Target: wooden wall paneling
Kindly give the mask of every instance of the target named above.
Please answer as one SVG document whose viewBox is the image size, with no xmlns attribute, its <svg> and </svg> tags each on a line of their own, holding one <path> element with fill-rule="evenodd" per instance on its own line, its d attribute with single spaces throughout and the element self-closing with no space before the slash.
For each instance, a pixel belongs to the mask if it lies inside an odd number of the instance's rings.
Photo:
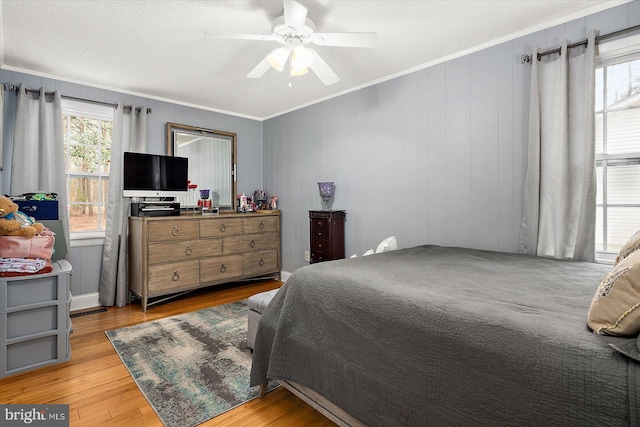
<svg viewBox="0 0 640 427">
<path fill-rule="evenodd" d="M 417 73 L 418 78 L 417 83 L 417 95 L 418 95 L 416 116 L 417 132 L 416 139 L 417 145 L 415 154 L 418 161 L 418 168 L 416 175 L 422 194 L 416 196 L 416 208 L 418 212 L 419 221 L 416 228 L 415 233 L 418 242 L 428 242 L 430 238 L 429 210 L 431 206 L 428 196 L 431 183 L 429 165 L 430 161 L 429 144 L 429 77 L 430 75 L 429 70 L 422 70 Z"/>
<path fill-rule="evenodd" d="M 427 198 L 429 205 L 426 212 L 430 237 L 425 243 L 445 245 L 447 241 L 447 208 L 446 204 L 447 192 L 447 153 L 446 148 L 447 144 L 446 111 L 443 107 L 447 103 L 446 82 L 446 64 L 440 64 L 428 69 L 429 74 L 427 103 L 429 115 L 426 119 L 428 123 L 427 146 L 427 163 L 428 179 Z"/>
<path fill-rule="evenodd" d="M 469 80 L 470 116 L 469 130 L 470 138 L 470 203 L 473 213 L 470 217 L 469 246 L 473 248 L 497 250 L 500 224 L 498 220 L 499 214 L 498 191 L 499 193 L 498 132 L 498 47 L 493 47 L 471 55 L 470 63 L 474 64 Z"/>
<path fill-rule="evenodd" d="M 446 103 L 445 107 L 446 137 L 446 188 L 447 192 L 446 201 L 447 217 L 446 228 L 448 245 L 465 247 L 469 245 L 469 237 L 472 208 L 470 201 L 470 171 L 469 90 L 470 62 L 469 57 L 465 56 L 446 63 Z"/>
<path fill-rule="evenodd" d="M 497 181 L 498 191 L 498 228 L 497 232 L 498 242 L 497 251 L 511 252 L 515 251 L 514 223 L 519 222 L 515 220 L 514 209 L 514 194 L 516 190 L 514 180 L 514 153 L 517 142 L 514 138 L 514 130 L 513 115 L 514 107 L 513 66 L 523 66 L 517 62 L 517 56 L 513 51 L 513 43 L 505 43 L 498 46 L 498 68 L 497 72 L 498 84 L 497 114 L 498 132 L 497 138 L 498 146 L 498 163 L 497 167 L 498 177 Z"/>
</svg>

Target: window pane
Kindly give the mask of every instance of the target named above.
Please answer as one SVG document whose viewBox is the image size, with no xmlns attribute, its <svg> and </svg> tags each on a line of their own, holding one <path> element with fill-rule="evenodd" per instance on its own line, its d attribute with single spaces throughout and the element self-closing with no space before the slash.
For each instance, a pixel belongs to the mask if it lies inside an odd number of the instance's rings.
<svg viewBox="0 0 640 427">
<path fill-rule="evenodd" d="M 106 226 L 105 206 L 69 204 L 69 213 L 70 229 L 75 232 L 84 231 L 93 231 L 104 230 Z"/>
<path fill-rule="evenodd" d="M 65 140 L 65 164 L 67 175 L 67 186 L 68 190 L 71 231 L 103 231 L 106 226 L 105 210 L 108 199 L 108 179 L 113 123 L 108 117 L 112 110 L 108 109 L 101 110 L 97 115 L 93 105 L 87 105 L 86 118 L 82 104 L 71 100 L 65 107 L 66 100 L 63 100 L 63 121 Z"/>
<path fill-rule="evenodd" d="M 68 162 L 67 167 L 67 173 L 98 173 L 99 148 L 93 147 L 81 145 L 68 145 L 66 146 Z"/>
<path fill-rule="evenodd" d="M 595 116 L 595 154 L 604 153 L 603 138 L 603 131 L 604 133 L 603 124 L 603 114 L 598 112 Z"/>
<path fill-rule="evenodd" d="M 614 154 L 640 152 L 640 108 L 612 112 L 607 114 L 607 154 Z"/>
<path fill-rule="evenodd" d="M 640 93 L 640 60 L 636 60 L 607 67 L 607 106 L 615 108 L 620 107 L 626 107 L 630 97 L 636 94 Z"/>
<path fill-rule="evenodd" d="M 106 203 L 106 197 L 102 193 L 106 192 L 106 187 L 103 182 L 106 180 L 95 177 L 68 177 L 69 187 L 69 203 L 76 203 L 80 202 L 91 203 L 100 203 L 98 202 Z"/>
<path fill-rule="evenodd" d="M 596 201 L 597 204 L 602 204 L 603 202 L 603 170 L 602 163 L 599 162 L 596 167 L 596 182 L 597 186 Z"/>
<path fill-rule="evenodd" d="M 607 211 L 607 251 L 612 252 L 618 252 L 622 246 L 640 227 L 640 207 L 609 207 Z"/>
<path fill-rule="evenodd" d="M 626 165 L 613 165 L 609 164 L 607 170 L 607 202 L 610 204 L 640 204 L 640 164 Z"/>
<path fill-rule="evenodd" d="M 112 132 L 112 122 L 102 120 L 102 133 L 101 137 L 100 158 L 100 172 L 108 174 L 109 173 L 110 159 L 111 154 Z"/>
<path fill-rule="evenodd" d="M 596 232 L 595 239 L 596 251 L 604 251 L 603 221 L 603 213 L 604 207 L 596 207 L 596 221 L 595 234 Z"/>
<path fill-rule="evenodd" d="M 596 87 L 595 92 L 595 112 L 602 112 L 603 108 L 603 99 L 604 95 L 603 88 L 604 83 L 603 78 L 604 75 L 603 68 L 596 69 L 595 78 Z"/>
</svg>

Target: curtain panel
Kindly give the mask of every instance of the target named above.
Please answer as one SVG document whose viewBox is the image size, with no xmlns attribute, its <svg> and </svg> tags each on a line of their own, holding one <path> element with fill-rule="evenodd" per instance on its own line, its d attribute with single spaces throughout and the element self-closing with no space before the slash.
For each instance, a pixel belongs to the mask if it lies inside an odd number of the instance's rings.
<svg viewBox="0 0 640 427">
<path fill-rule="evenodd" d="M 122 307 L 128 303 L 128 218 L 130 207 L 130 202 L 122 196 L 123 190 L 123 162 L 124 152 L 147 152 L 147 123 L 148 111 L 146 107 L 137 108 L 132 107 L 129 112 L 125 112 L 123 104 L 119 103 L 114 113 L 112 137 L 112 147 L 110 169 L 105 238 L 99 288 L 99 301 L 101 305 Z"/>
<path fill-rule="evenodd" d="M 4 85 L 0 85 L 0 170 L 3 170 L 4 166 Z"/>
<path fill-rule="evenodd" d="M 64 138 L 61 95 L 58 90 L 47 96 L 43 87 L 38 91 L 27 91 L 20 85 L 17 98 L 11 170 L 10 193 L 14 195 L 35 192 L 55 192 L 58 196 L 58 210 L 59 218 L 62 222 L 67 244 L 67 253 L 66 257 L 70 257 L 69 218 L 67 204 L 67 191 L 65 161 Z"/>
<path fill-rule="evenodd" d="M 518 248 L 519 252 L 534 255 L 581 261 L 595 262 L 595 228 L 596 198 L 594 109 L 595 83 L 595 30 L 588 33 L 586 48 L 579 47 L 568 50 L 566 40 L 562 43 L 560 55 L 551 54 L 536 60 L 539 49 L 534 48 L 531 82 L 528 164 L 524 195 L 525 203 Z"/>
</svg>

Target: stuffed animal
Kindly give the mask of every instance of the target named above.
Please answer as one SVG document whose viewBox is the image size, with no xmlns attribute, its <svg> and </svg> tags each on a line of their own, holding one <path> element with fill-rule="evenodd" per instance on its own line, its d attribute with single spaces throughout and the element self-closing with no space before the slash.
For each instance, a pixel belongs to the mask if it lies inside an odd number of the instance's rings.
<svg viewBox="0 0 640 427">
<path fill-rule="evenodd" d="M 42 233 L 44 227 L 42 223 L 37 223 L 33 217 L 27 215 L 22 212 L 18 211 L 18 205 L 6 196 L 0 196 L 0 235 L 33 237 L 34 235 Z"/>
</svg>

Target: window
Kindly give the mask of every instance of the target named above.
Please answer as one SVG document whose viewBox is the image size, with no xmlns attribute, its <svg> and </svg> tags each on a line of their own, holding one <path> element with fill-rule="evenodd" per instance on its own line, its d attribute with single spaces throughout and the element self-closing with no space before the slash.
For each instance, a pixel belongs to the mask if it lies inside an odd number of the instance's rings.
<svg viewBox="0 0 640 427">
<path fill-rule="evenodd" d="M 630 236 L 640 228 L 640 53 L 637 48 L 635 53 L 601 60 L 596 70 L 596 104 L 595 108 L 597 196 L 596 227 L 596 251 L 600 259 L 609 259 L 617 253 Z"/>
<path fill-rule="evenodd" d="M 106 225 L 106 208 L 108 197 L 108 183 L 111 149 L 111 144 L 113 117 L 113 107 L 99 105 L 63 99 L 63 124 L 65 144 L 65 165 L 67 180 L 68 201 L 70 228 L 71 233 L 104 232 Z"/>
</svg>

